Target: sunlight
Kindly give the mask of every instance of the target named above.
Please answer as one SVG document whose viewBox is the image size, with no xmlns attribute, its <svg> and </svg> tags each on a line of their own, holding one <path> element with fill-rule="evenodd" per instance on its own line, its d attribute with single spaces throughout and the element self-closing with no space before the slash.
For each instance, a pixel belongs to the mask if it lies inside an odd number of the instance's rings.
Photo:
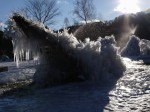
<svg viewBox="0 0 150 112">
<path fill-rule="evenodd" d="M 114 11 L 118 11 L 122 13 L 135 13 L 140 12 L 140 8 L 138 4 L 139 2 L 139 0 L 119 0 L 119 4 L 118 5 L 114 10 Z"/>
</svg>

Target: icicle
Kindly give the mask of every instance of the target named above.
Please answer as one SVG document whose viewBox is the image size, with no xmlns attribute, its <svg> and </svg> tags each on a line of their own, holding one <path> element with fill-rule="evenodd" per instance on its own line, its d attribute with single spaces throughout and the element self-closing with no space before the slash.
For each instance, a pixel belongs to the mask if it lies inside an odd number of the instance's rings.
<svg viewBox="0 0 150 112">
<path fill-rule="evenodd" d="M 26 60 L 29 61 L 29 56 L 30 54 L 28 49 L 26 52 Z"/>
</svg>

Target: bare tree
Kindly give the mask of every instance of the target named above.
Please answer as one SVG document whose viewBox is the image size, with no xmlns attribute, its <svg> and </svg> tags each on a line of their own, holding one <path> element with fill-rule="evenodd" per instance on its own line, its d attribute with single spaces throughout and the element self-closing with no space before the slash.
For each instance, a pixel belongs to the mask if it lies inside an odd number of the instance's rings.
<svg viewBox="0 0 150 112">
<path fill-rule="evenodd" d="M 65 17 L 64 20 L 64 26 L 67 27 L 69 26 L 69 21 L 67 17 Z"/>
<path fill-rule="evenodd" d="M 76 0 L 74 4 L 74 9 L 73 13 L 81 20 L 85 21 L 86 25 L 87 23 L 87 21 L 90 20 L 90 22 L 93 18 L 94 20 L 96 15 L 95 8 L 93 2 L 93 0 Z"/>
<path fill-rule="evenodd" d="M 60 13 L 57 7 L 56 6 L 56 0 L 27 0 L 26 3 L 26 7 L 23 9 L 22 10 L 26 11 L 25 13 L 26 15 L 31 17 L 33 19 L 43 23 L 45 25 L 51 25 L 55 23 L 56 22 L 54 18 L 60 14 Z"/>
</svg>

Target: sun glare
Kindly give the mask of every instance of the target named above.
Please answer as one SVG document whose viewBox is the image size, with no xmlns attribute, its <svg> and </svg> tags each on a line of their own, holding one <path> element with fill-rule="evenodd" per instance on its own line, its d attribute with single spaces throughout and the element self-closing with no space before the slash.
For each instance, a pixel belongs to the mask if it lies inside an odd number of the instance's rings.
<svg viewBox="0 0 150 112">
<path fill-rule="evenodd" d="M 118 11 L 122 13 L 135 13 L 140 12 L 140 8 L 138 4 L 139 2 L 139 0 L 119 0 L 119 4 L 118 5 L 114 10 L 114 11 Z"/>
</svg>

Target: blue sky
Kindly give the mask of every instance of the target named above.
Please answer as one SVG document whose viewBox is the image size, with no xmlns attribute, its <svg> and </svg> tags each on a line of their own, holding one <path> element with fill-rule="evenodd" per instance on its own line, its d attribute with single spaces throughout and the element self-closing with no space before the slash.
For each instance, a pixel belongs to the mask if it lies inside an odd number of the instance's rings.
<svg viewBox="0 0 150 112">
<path fill-rule="evenodd" d="M 96 8 L 96 11 L 98 15 L 104 19 L 102 20 L 109 20 L 113 19 L 117 16 L 130 11 L 142 11 L 150 8 L 150 0 L 94 0 L 94 4 Z M 65 17 L 69 18 L 70 23 L 71 25 L 73 21 L 74 20 L 72 19 L 76 17 L 72 14 L 73 6 L 73 1 L 75 0 L 57 0 L 57 4 L 60 9 L 61 13 L 61 15 L 56 18 L 57 22 L 55 26 L 54 24 L 52 27 L 54 29 L 58 29 L 62 27 L 63 27 L 63 22 Z M 0 21 L 5 22 L 9 16 L 11 12 L 19 9 L 25 6 L 25 0 L 0 0 Z"/>
</svg>

